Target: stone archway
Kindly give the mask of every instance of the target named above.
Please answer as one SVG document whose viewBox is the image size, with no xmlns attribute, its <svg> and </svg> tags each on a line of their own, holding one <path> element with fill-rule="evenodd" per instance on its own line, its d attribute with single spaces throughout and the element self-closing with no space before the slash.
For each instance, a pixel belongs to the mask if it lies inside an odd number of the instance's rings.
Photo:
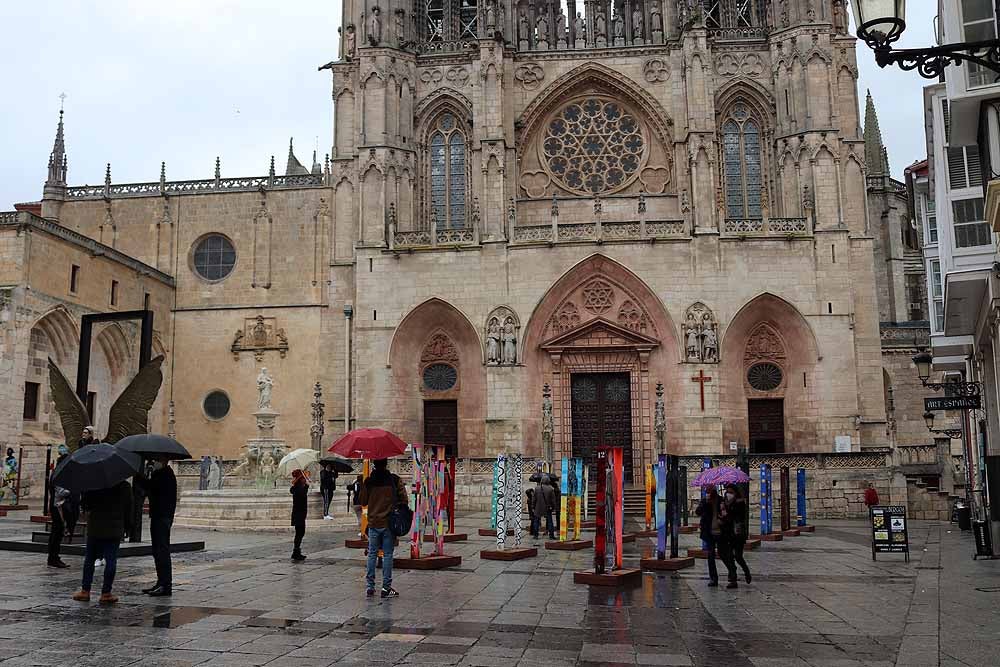
<svg viewBox="0 0 1000 667">
<path fill-rule="evenodd" d="M 631 440 L 631 478 L 641 480 L 642 466 L 653 461 L 656 448 L 652 422 L 656 383 L 662 381 L 668 386 L 667 413 L 676 417 L 681 413 L 673 377 L 678 360 L 675 327 L 661 301 L 643 281 L 621 264 L 603 255 L 595 255 L 573 267 L 549 289 L 536 308 L 526 329 L 523 354 L 528 370 L 526 405 L 537 405 L 544 383 L 551 386 L 553 407 L 553 454 L 556 459 L 574 454 L 574 438 L 581 439 L 579 428 L 574 436 L 574 410 L 581 420 L 580 409 L 573 396 L 574 378 L 613 374 L 627 380 L 628 416 L 630 420 L 627 437 L 616 435 L 618 427 L 601 422 L 607 433 L 598 433 L 598 444 L 625 444 L 603 441 L 605 436 Z M 528 452 L 541 453 L 538 438 L 540 427 L 529 421 L 526 442 Z"/>
</svg>

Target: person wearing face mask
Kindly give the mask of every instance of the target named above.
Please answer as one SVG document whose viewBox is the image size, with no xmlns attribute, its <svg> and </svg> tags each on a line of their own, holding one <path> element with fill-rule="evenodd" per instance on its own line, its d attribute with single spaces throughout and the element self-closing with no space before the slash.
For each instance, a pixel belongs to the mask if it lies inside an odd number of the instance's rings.
<svg viewBox="0 0 1000 667">
<path fill-rule="evenodd" d="M 172 571 L 170 551 L 170 534 L 176 508 L 177 490 L 176 476 L 168 464 L 168 457 L 160 457 L 154 461 L 153 470 L 148 479 L 139 477 L 139 483 L 149 497 L 150 535 L 152 551 L 158 580 L 154 586 L 143 589 L 143 593 L 155 597 L 172 596 Z"/>
<path fill-rule="evenodd" d="M 709 587 L 718 587 L 718 574 L 716 562 L 716 553 L 721 537 L 721 500 L 715 486 L 706 488 L 706 494 L 697 507 L 695 512 L 700 518 L 700 536 L 707 552 L 707 560 L 709 575 Z"/>
<path fill-rule="evenodd" d="M 728 484 L 725 489 L 725 493 L 720 510 L 721 517 L 720 556 L 727 568 L 729 581 L 727 588 L 738 588 L 736 564 L 740 565 L 743 570 L 746 582 L 751 583 L 752 579 L 751 572 L 744 558 L 743 554 L 748 532 L 748 507 L 737 486 L 733 484 Z"/>
</svg>

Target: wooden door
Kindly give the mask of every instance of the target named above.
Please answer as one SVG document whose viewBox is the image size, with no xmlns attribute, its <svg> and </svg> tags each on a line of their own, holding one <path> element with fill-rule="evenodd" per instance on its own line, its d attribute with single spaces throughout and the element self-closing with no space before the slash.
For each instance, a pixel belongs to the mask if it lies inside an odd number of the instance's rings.
<svg viewBox="0 0 1000 667">
<path fill-rule="evenodd" d="M 632 437 L 630 377 L 628 373 L 574 373 L 571 380 L 572 430 L 572 456 L 584 459 L 588 465 L 592 465 L 597 446 L 621 446 L 623 450 L 624 474 L 626 482 L 632 480 Z"/>
<path fill-rule="evenodd" d="M 784 426 L 783 399 L 750 399 L 748 406 L 750 453 L 780 453 L 784 451 Z"/>
<path fill-rule="evenodd" d="M 424 444 L 431 445 L 444 446 L 448 457 L 458 456 L 458 425 L 457 400 L 440 400 L 438 401 L 424 401 Z"/>
</svg>

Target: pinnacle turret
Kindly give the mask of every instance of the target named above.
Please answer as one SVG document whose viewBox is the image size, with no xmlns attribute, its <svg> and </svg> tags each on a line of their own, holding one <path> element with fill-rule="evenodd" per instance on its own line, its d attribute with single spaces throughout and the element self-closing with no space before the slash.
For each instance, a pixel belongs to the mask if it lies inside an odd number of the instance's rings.
<svg viewBox="0 0 1000 667">
<path fill-rule="evenodd" d="M 294 154 L 293 143 L 293 139 L 290 139 L 288 157 L 287 159 L 285 175 L 287 176 L 296 175 L 306 175 L 310 173 L 299 161 Z"/>
<path fill-rule="evenodd" d="M 889 165 L 887 151 L 884 145 L 874 102 L 869 89 L 866 98 L 865 121 L 864 127 L 865 157 L 869 175 L 889 175 Z"/>
<path fill-rule="evenodd" d="M 64 131 L 64 123 L 63 121 L 64 111 L 60 108 L 57 130 L 52 151 L 48 163 L 48 174 L 45 186 L 65 187 L 67 174 L 67 158 L 65 150 Z"/>
</svg>

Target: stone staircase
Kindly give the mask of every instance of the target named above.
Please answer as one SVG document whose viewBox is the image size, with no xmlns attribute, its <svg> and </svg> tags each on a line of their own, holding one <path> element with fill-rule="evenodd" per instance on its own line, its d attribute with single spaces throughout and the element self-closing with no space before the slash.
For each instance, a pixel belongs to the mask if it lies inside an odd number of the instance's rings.
<svg viewBox="0 0 1000 667">
<path fill-rule="evenodd" d="M 962 496 L 942 490 L 936 486 L 920 479 L 907 478 L 907 496 L 909 516 L 911 519 L 949 521 L 951 517 L 953 503 Z M 958 492 L 961 488 L 957 487 L 954 491 Z"/>
</svg>

